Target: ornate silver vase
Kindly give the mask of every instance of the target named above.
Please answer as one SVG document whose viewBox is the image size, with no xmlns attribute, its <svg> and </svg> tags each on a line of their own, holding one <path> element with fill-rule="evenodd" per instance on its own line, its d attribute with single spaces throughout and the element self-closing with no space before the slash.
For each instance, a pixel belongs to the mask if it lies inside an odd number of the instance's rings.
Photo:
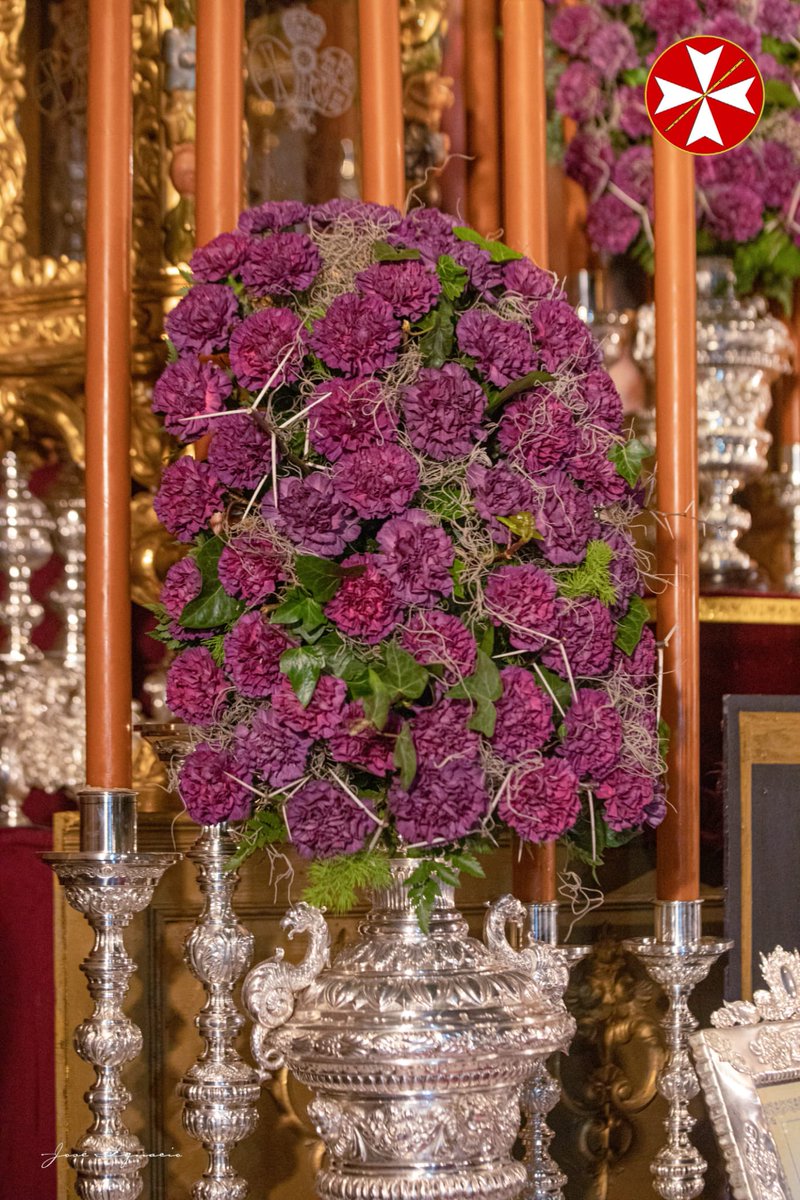
<svg viewBox="0 0 800 1200">
<path fill-rule="evenodd" d="M 765 301 L 758 296 L 742 300 L 735 297 L 733 272 L 729 259 L 705 256 L 697 261 L 697 355 L 698 467 L 702 500 L 698 516 L 700 532 L 700 567 L 705 589 L 752 588 L 762 583 L 759 568 L 738 545 L 740 537 L 751 527 L 751 515 L 733 499 L 737 492 L 764 473 L 772 437 L 764 426 L 772 405 L 771 383 L 790 366 L 791 342 L 785 325 L 768 314 Z M 653 308 L 649 306 L 639 311 L 634 355 L 652 381 L 654 373 L 655 329 Z"/>
<path fill-rule="evenodd" d="M 254 1056 L 265 1073 L 285 1065 L 316 1094 L 308 1110 L 328 1153 L 315 1185 L 322 1200 L 514 1200 L 525 1183 L 525 1168 L 510 1156 L 520 1123 L 519 1092 L 536 1059 L 567 1046 L 575 1027 L 563 1004 L 550 998 L 561 986 L 564 967 L 559 955 L 541 943 L 516 952 L 506 938 L 506 923 L 522 924 L 523 904 L 507 895 L 487 912 L 483 943 L 471 937 L 448 888 L 437 903 L 427 935 L 421 932 L 409 901 L 407 882 L 419 860 L 394 861 L 391 885 L 376 892 L 358 941 L 341 949 L 329 966 L 330 939 L 322 912 L 302 903 L 292 908 L 283 922 L 290 935 L 307 932 L 310 945 L 300 965 L 285 963 L 282 950 L 253 970 L 246 979 L 242 997 L 255 1023 L 252 1038 Z"/>
</svg>

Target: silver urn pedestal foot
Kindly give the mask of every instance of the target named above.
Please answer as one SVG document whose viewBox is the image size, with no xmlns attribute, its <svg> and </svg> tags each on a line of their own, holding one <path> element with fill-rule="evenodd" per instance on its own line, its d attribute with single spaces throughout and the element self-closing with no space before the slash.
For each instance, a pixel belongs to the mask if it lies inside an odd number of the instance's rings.
<svg viewBox="0 0 800 1200">
<path fill-rule="evenodd" d="M 522 1133 L 526 1181 L 517 1200 L 563 1200 L 563 1189 L 568 1180 L 549 1153 L 553 1133 L 547 1123 L 549 1114 L 559 1101 L 561 1093 L 560 1085 L 548 1068 L 546 1056 L 535 1059 L 534 1069 L 522 1089 L 521 1107 L 524 1120 Z M 589 946 L 567 946 L 558 944 L 558 901 L 525 904 L 528 916 L 528 945 L 538 942 L 553 948 L 561 961 L 561 969 L 551 973 L 548 995 L 554 1004 L 562 1003 L 569 979 L 569 968 L 590 952 Z"/>
<path fill-rule="evenodd" d="M 701 936 L 701 900 L 687 901 L 657 901 L 655 907 L 655 937 L 625 940 L 622 947 L 639 957 L 649 974 L 664 989 L 669 1003 L 663 1022 L 668 1050 L 666 1065 L 658 1077 L 658 1091 L 667 1101 L 669 1109 L 665 1127 L 668 1139 L 651 1164 L 655 1192 L 665 1200 L 692 1200 L 702 1194 L 707 1164 L 689 1138 L 696 1120 L 689 1113 L 689 1104 L 700 1091 L 699 1081 L 690 1055 L 689 1036 L 698 1025 L 687 1004 L 692 991 L 707 975 L 716 960 L 732 946 L 732 942 Z"/>
<path fill-rule="evenodd" d="M 81 849 L 77 852 L 53 852 L 42 856 L 55 871 L 70 906 L 84 915 L 95 933 L 94 947 L 81 965 L 95 1009 L 75 1030 L 74 1045 L 79 1056 L 95 1068 L 95 1081 L 85 1097 L 95 1120 L 68 1156 L 69 1165 L 77 1172 L 75 1191 L 80 1200 L 135 1200 L 142 1190 L 141 1172 L 148 1159 L 139 1141 L 128 1129 L 121 1116 L 132 1098 L 122 1082 L 122 1068 L 142 1052 L 142 1032 L 123 1012 L 123 1002 L 136 965 L 124 948 L 123 931 L 135 914 L 146 909 L 164 872 L 180 857 L 172 853 L 136 853 L 135 793 L 122 789 L 87 790 L 79 794 L 81 817 Z"/>
<path fill-rule="evenodd" d="M 183 1124 L 189 1134 L 202 1143 L 210 1158 L 204 1176 L 192 1185 L 192 1200 L 243 1200 L 249 1193 L 248 1183 L 235 1170 L 230 1161 L 230 1149 L 254 1131 L 257 1123 L 257 1104 L 260 1094 L 259 1075 L 238 1055 L 234 1044 L 245 1022 L 233 999 L 233 987 L 252 962 L 254 935 L 238 922 L 231 900 L 238 882 L 238 873 L 226 867 L 236 848 L 225 825 L 206 826 L 187 856 L 196 865 L 199 888 L 204 898 L 203 908 L 186 943 L 184 955 L 190 970 L 206 989 L 207 1001 L 195 1020 L 206 1047 L 200 1057 L 183 1078 L 177 1092 L 184 1101 Z"/>
<path fill-rule="evenodd" d="M 788 546 L 788 565 L 782 579 L 783 590 L 790 594 L 800 594 L 800 443 L 793 443 L 783 448 L 781 455 L 780 470 L 771 478 L 772 492 L 776 506 L 782 510 L 787 519 L 786 541 Z"/>
</svg>

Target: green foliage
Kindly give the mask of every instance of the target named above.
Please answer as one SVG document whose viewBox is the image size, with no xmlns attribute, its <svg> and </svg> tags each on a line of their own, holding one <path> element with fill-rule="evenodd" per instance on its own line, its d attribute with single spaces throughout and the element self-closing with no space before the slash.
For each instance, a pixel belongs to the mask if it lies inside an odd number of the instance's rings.
<svg viewBox="0 0 800 1200">
<path fill-rule="evenodd" d="M 466 562 L 463 559 L 455 558 L 449 572 L 453 581 L 453 595 L 455 599 L 463 599 L 467 591 L 461 581 L 461 576 L 466 566 Z"/>
<path fill-rule="evenodd" d="M 167 361 L 170 363 L 176 362 L 179 356 L 177 348 L 170 338 L 164 335 L 164 339 L 167 349 Z"/>
<path fill-rule="evenodd" d="M 431 916 L 443 886 L 458 886 L 460 872 L 478 878 L 484 877 L 484 872 L 475 855 L 488 851 L 488 846 L 477 839 L 466 839 L 457 850 L 448 848 L 438 852 L 429 848 L 419 852 L 420 862 L 408 879 L 408 892 L 410 902 L 415 911 L 420 929 L 425 933 L 429 932 Z"/>
<path fill-rule="evenodd" d="M 765 104 L 783 109 L 789 109 L 798 107 L 798 101 L 790 85 L 783 81 L 774 78 L 766 80 L 764 84 Z"/>
<path fill-rule="evenodd" d="M 562 711 L 566 712 L 572 702 L 572 692 L 569 682 L 556 673 L 543 666 L 539 666 L 536 675 L 540 684 L 543 678 L 551 694 Z M 556 713 L 556 718 L 560 714 Z"/>
<path fill-rule="evenodd" d="M 378 670 L 370 666 L 367 672 L 368 693 L 363 697 L 362 704 L 366 716 L 378 730 L 383 730 L 386 725 L 393 698 L 392 694 L 386 686 Z"/>
<path fill-rule="evenodd" d="M 456 301 L 462 294 L 468 282 L 468 271 L 449 255 L 443 255 L 438 258 L 437 269 L 437 275 L 440 281 L 445 299 L 452 302 Z"/>
<path fill-rule="evenodd" d="M 609 460 L 613 463 L 618 473 L 631 487 L 635 486 L 640 474 L 643 462 L 651 455 L 652 451 L 638 438 L 633 438 L 624 443 L 615 443 L 608 455 Z"/>
<path fill-rule="evenodd" d="M 380 241 L 373 242 L 373 256 L 377 262 L 396 262 L 414 260 L 420 259 L 421 255 L 419 250 L 414 248 L 402 248 L 396 247 L 384 241 Z"/>
<path fill-rule="evenodd" d="M 312 635 L 327 621 L 322 608 L 318 601 L 301 590 L 296 588 L 288 591 L 280 605 L 271 613 L 270 620 L 277 624 L 298 625 L 298 631 L 304 635 Z"/>
<path fill-rule="evenodd" d="M 445 484 L 426 493 L 424 505 L 427 510 L 433 512 L 443 520 L 452 522 L 460 519 L 464 514 L 464 504 L 460 488 L 454 485 Z"/>
<path fill-rule="evenodd" d="M 186 605 L 181 613 L 180 624 L 187 629 L 208 629 L 232 624 L 245 610 L 245 603 L 229 595 L 219 581 L 217 569 L 220 556 L 225 544 L 219 536 L 206 539 L 194 556 L 202 577 L 201 593 Z"/>
<path fill-rule="evenodd" d="M 391 876 L 388 857 L 380 852 L 362 851 L 352 855 L 344 855 L 312 861 L 308 871 L 308 884 L 301 897 L 310 904 L 337 913 L 346 912 L 356 905 L 359 891 L 386 887 L 391 881 Z"/>
<path fill-rule="evenodd" d="M 518 379 L 513 381 L 500 391 L 492 394 L 487 407 L 490 413 L 494 412 L 515 396 L 536 386 L 541 383 L 546 383 L 555 379 L 552 374 L 544 370 L 533 370 Z"/>
<path fill-rule="evenodd" d="M 288 678 L 295 694 L 303 707 L 307 707 L 313 697 L 318 680 L 326 663 L 325 653 L 313 645 L 304 645 L 291 648 L 283 652 L 280 659 L 280 669 Z"/>
<path fill-rule="evenodd" d="M 225 866 L 228 871 L 238 869 L 246 859 L 259 850 L 269 845 L 288 841 L 288 834 L 281 811 L 271 808 L 258 811 L 241 825 L 240 838 L 235 853 Z"/>
<path fill-rule="evenodd" d="M 605 852 L 609 849 L 614 849 L 626 844 L 638 835 L 640 831 L 638 827 L 619 832 L 611 829 L 599 811 L 595 801 L 594 840 L 594 855 L 592 851 L 592 827 L 588 812 L 584 811 L 572 829 L 566 834 L 564 841 L 569 857 L 577 860 L 593 868 L 594 872 L 603 864 Z"/>
<path fill-rule="evenodd" d="M 157 622 L 156 626 L 148 632 L 148 636 L 164 645 L 170 650 L 180 650 L 184 644 L 173 636 L 174 622 L 161 604 L 148 605 L 151 612 L 156 616 Z"/>
<path fill-rule="evenodd" d="M 405 702 L 418 699 L 427 685 L 430 673 L 407 652 L 394 643 L 389 643 L 384 650 L 382 660 L 376 660 L 367 670 L 368 693 L 362 700 L 365 713 L 376 729 L 385 729 L 391 705 L 399 700 Z"/>
<path fill-rule="evenodd" d="M 630 656 L 640 642 L 643 628 L 649 618 L 649 611 L 643 600 L 635 594 L 631 600 L 627 611 L 623 618 L 617 623 L 614 644 L 626 654 Z"/>
<path fill-rule="evenodd" d="M 409 723 L 403 722 L 395 744 L 394 755 L 394 765 L 400 774 L 400 781 L 403 788 L 408 789 L 413 781 L 417 770 L 417 758 Z"/>
<path fill-rule="evenodd" d="M 505 517 L 497 516 L 497 520 L 504 525 L 517 537 L 520 544 L 525 544 L 532 540 L 541 540 L 543 535 L 536 529 L 534 516 L 531 512 L 525 511 Z"/>
<path fill-rule="evenodd" d="M 323 603 L 333 598 L 344 578 L 364 574 L 364 566 L 343 567 L 331 560 L 311 555 L 297 555 L 295 562 L 295 568 L 298 580 L 317 602 Z"/>
<path fill-rule="evenodd" d="M 449 689 L 447 695 L 453 698 L 469 699 L 473 704 L 474 710 L 467 727 L 488 737 L 493 736 L 496 719 L 496 711 L 494 702 L 502 695 L 502 681 L 496 664 L 484 650 L 479 649 L 477 653 L 475 672 Z"/>
<path fill-rule="evenodd" d="M 588 543 L 586 555 L 583 563 L 561 575 L 558 581 L 558 589 L 561 595 L 567 598 L 576 598 L 584 596 L 595 597 L 610 606 L 616 602 L 616 593 L 610 575 L 609 568 L 614 556 L 614 550 L 605 541 L 595 539 Z"/>
<path fill-rule="evenodd" d="M 659 718 L 658 727 L 658 734 L 659 754 L 663 762 L 666 764 L 671 738 L 671 731 L 669 726 L 663 718 Z"/>
<path fill-rule="evenodd" d="M 454 235 L 461 240 L 471 242 L 488 252 L 493 262 L 502 263 L 524 258 L 522 254 L 512 249 L 503 242 L 486 239 L 474 230 L 468 227 L 456 226 L 453 230 Z"/>
<path fill-rule="evenodd" d="M 800 247 L 796 246 L 783 228 L 764 229 L 759 236 L 746 244 L 735 247 L 733 262 L 737 291 L 741 294 L 747 294 L 757 289 L 767 296 L 780 302 L 787 315 L 791 312 L 794 284 L 800 276 Z"/>
<path fill-rule="evenodd" d="M 645 85 L 649 71 L 646 66 L 641 66 L 636 68 L 625 70 L 622 74 L 622 78 L 625 84 L 633 87 Z"/>
<path fill-rule="evenodd" d="M 455 312 L 452 302 L 445 298 L 418 323 L 416 330 L 420 337 L 419 345 L 423 360 L 427 366 L 441 368 L 452 355 L 455 335 Z"/>
</svg>

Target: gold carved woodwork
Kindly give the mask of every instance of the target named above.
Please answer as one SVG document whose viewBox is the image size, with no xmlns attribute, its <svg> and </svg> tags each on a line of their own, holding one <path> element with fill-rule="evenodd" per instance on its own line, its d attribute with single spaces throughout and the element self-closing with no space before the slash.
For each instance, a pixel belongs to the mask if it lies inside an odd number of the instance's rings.
<svg viewBox="0 0 800 1200">
<path fill-rule="evenodd" d="M 453 79 L 442 75 L 441 71 L 447 26 L 448 0 L 402 0 L 400 9 L 406 172 L 407 185 L 413 189 L 418 202 L 434 205 L 440 201 L 441 194 L 435 170 L 444 164 L 449 148 L 449 139 L 442 131 L 443 113 L 454 104 Z"/>
</svg>

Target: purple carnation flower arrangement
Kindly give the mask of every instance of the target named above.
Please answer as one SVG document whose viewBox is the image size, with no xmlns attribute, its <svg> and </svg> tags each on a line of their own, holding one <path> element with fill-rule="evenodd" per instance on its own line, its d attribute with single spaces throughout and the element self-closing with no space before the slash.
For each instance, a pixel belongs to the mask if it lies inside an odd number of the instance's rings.
<svg viewBox="0 0 800 1200">
<path fill-rule="evenodd" d="M 627 527 L 640 504 L 624 445 L 620 402 L 591 335 L 566 302 L 554 278 L 501 243 L 487 241 L 433 209 L 410 213 L 351 203 L 318 206 L 264 205 L 243 215 L 237 232 L 220 236 L 191 259 L 196 281 L 169 317 L 173 356 L 154 395 L 154 407 L 183 442 L 210 435 L 204 462 L 184 454 L 166 469 L 155 509 L 188 552 L 165 579 L 158 633 L 175 651 L 167 691 L 174 712 L 190 726 L 192 744 L 178 781 L 186 809 L 199 821 L 241 820 L 241 856 L 274 842 L 290 844 L 318 872 L 345 871 L 356 855 L 361 879 L 377 879 L 393 854 L 425 855 L 456 869 L 508 828 L 527 843 L 560 838 L 590 857 L 613 835 L 657 823 L 664 811 L 653 638 L 644 625 L 641 575 Z M 562 21 L 563 37 L 577 50 L 597 43 L 606 16 L 588 21 L 575 13 Z M 608 48 L 608 62 L 630 62 L 630 44 Z"/>
<path fill-rule="evenodd" d="M 630 253 L 648 268 L 652 266 L 653 212 L 652 128 L 644 105 L 644 87 L 650 66 L 674 42 L 695 35 L 717 36 L 736 43 L 753 56 L 767 87 L 764 113 L 752 136 L 743 144 L 720 156 L 698 157 L 696 176 L 698 252 L 731 255 L 740 293 L 758 291 L 781 302 L 789 313 L 794 280 L 800 277 L 800 209 L 796 182 L 800 177 L 800 128 L 796 103 L 800 81 L 800 6 L 793 0 L 759 0 L 748 6 L 729 0 L 634 0 L 623 8 L 608 0 L 583 0 L 579 6 L 555 9 L 549 25 L 557 111 L 577 123 L 577 130 L 564 152 L 565 172 L 583 188 L 588 202 L 586 230 L 589 241 L 603 255 Z"/>
</svg>

